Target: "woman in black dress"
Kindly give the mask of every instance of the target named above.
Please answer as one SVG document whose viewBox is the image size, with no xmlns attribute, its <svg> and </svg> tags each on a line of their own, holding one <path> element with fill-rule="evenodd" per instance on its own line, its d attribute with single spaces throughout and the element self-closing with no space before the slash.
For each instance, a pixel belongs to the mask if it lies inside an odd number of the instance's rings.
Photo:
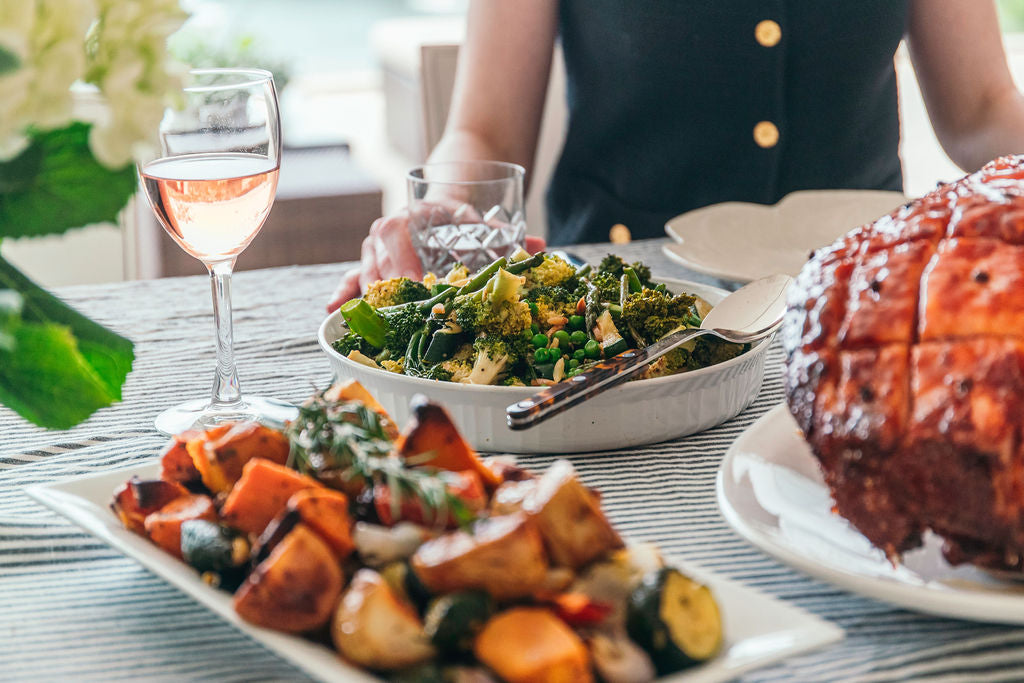
<svg viewBox="0 0 1024 683">
<path fill-rule="evenodd" d="M 532 168 L 555 39 L 560 39 L 565 57 L 569 116 L 565 145 L 546 194 L 551 244 L 606 241 L 612 224 L 627 224 L 634 238 L 660 236 L 667 218 L 695 208 L 728 200 L 774 203 L 790 191 L 819 188 L 901 189 L 897 87 L 892 56 L 905 37 L 932 123 L 945 152 L 961 167 L 970 171 L 997 155 L 1024 151 L 1024 103 L 1009 73 L 992 0 L 475 0 L 470 10 L 447 129 L 429 160 L 497 159 Z M 421 274 L 403 214 L 377 220 L 363 244 L 361 268 L 346 275 L 329 308 L 359 294 L 360 287 L 383 277 Z"/>
</svg>

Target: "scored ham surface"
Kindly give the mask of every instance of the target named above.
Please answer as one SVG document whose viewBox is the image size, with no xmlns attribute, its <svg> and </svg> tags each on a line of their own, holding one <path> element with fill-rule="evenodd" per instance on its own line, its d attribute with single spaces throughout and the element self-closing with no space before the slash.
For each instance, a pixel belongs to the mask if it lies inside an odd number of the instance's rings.
<svg viewBox="0 0 1024 683">
<path fill-rule="evenodd" d="M 787 356 L 785 383 L 788 405 L 821 465 L 837 511 L 893 559 L 920 544 L 923 533 L 929 529 L 944 538 L 943 550 L 949 562 L 1018 570 L 1024 569 L 1024 192 L 1024 156 L 1002 157 L 960 180 L 943 185 L 814 253 L 792 286 L 782 337 Z"/>
</svg>

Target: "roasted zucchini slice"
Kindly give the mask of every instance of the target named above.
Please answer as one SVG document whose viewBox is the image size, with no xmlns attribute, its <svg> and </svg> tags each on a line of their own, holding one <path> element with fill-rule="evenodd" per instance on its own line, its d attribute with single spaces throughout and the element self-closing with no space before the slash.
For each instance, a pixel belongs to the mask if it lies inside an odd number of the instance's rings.
<svg viewBox="0 0 1024 683">
<path fill-rule="evenodd" d="M 250 547 L 247 538 L 235 530 L 207 520 L 195 519 L 183 522 L 181 526 L 181 550 L 184 561 L 202 574 L 216 576 L 216 585 L 227 590 L 235 590 L 244 578 L 250 558 Z"/>
<path fill-rule="evenodd" d="M 424 625 L 425 633 L 435 647 L 444 652 L 467 652 L 471 650 L 475 636 L 495 611 L 493 600 L 483 591 L 462 591 L 440 597 L 432 601 L 425 616 Z"/>
<path fill-rule="evenodd" d="M 722 644 L 722 626 L 719 608 L 709 589 L 687 577 L 674 568 L 667 567 L 647 575 L 630 596 L 627 614 L 627 627 L 630 637 L 650 654 L 659 675 L 665 675 L 697 664 L 715 656 Z"/>
</svg>

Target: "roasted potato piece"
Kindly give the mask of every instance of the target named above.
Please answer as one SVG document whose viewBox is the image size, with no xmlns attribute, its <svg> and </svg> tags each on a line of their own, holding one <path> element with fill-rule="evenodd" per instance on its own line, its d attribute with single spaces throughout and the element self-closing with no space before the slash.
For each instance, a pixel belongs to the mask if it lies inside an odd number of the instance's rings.
<svg viewBox="0 0 1024 683">
<path fill-rule="evenodd" d="M 338 560 L 325 542 L 304 524 L 298 524 L 253 571 L 235 594 L 233 607 L 242 618 L 257 625 L 293 633 L 307 632 L 322 627 L 328 622 L 341 594 L 343 583 L 343 576 Z"/>
<path fill-rule="evenodd" d="M 460 530 L 448 533 L 423 544 L 412 557 L 411 565 L 417 576 L 432 593 L 439 594 L 474 589 L 484 590 L 497 600 L 504 600 L 530 596 L 544 585 L 548 566 L 542 539 L 534 522 L 522 513 L 487 518 L 476 525 L 472 534 Z"/>
<path fill-rule="evenodd" d="M 509 683 L 560 683 L 564 682 L 585 683 L 593 680 L 587 650 L 580 637 L 550 610 L 537 607 L 516 607 L 500 613 L 489 620 L 475 640 L 474 651 L 477 658 Z"/>
<path fill-rule="evenodd" d="M 546 548 L 554 564 L 577 568 L 605 555 L 611 550 L 623 547 L 623 542 L 602 512 L 598 498 L 579 481 L 571 464 L 566 459 L 554 462 L 537 482 L 536 488 L 523 501 L 523 510 L 535 518 Z"/>
<path fill-rule="evenodd" d="M 413 608 L 400 600 L 380 575 L 373 570 L 363 569 L 356 573 L 337 607 L 331 628 L 332 640 L 343 657 L 355 664 L 377 670 L 390 671 L 406 668 L 432 659 L 438 654 L 424 633 L 423 625 Z"/>
</svg>

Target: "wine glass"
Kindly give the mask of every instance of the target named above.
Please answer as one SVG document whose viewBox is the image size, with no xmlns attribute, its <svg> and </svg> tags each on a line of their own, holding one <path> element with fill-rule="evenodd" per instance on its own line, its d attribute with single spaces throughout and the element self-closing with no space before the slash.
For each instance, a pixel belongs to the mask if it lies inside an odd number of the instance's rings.
<svg viewBox="0 0 1024 683">
<path fill-rule="evenodd" d="M 165 410 L 156 419 L 157 430 L 172 435 L 193 427 L 203 429 L 225 422 L 256 419 L 273 425 L 295 417 L 296 409 L 289 403 L 251 396 L 242 397 L 234 360 L 230 282 L 236 259 L 261 229 L 275 199 L 281 152 L 280 123 L 274 82 L 270 72 L 256 69 L 199 69 L 190 71 L 177 106 L 168 108 L 159 127 L 159 146 L 143 154 L 138 165 L 141 189 L 161 225 L 181 248 L 204 263 L 210 273 L 216 334 L 217 366 L 210 399 L 196 399 Z"/>
</svg>

